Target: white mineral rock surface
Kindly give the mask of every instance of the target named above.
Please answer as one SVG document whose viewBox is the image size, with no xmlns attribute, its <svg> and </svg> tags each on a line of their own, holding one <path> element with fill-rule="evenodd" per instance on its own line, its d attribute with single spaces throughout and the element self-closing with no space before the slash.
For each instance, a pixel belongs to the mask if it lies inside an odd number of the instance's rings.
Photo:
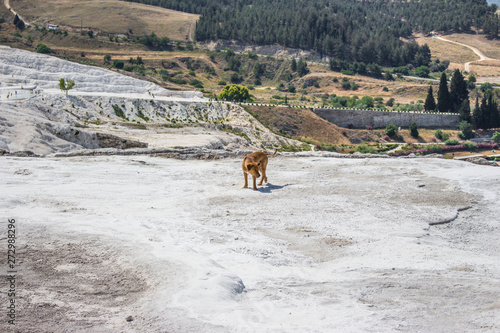
<svg viewBox="0 0 500 333">
<path fill-rule="evenodd" d="M 268 161 L 268 182 L 255 191 L 242 188 L 241 157 L 212 160 L 181 160 L 143 155 L 54 157 L 53 153 L 70 153 L 83 149 L 95 149 L 92 135 L 105 132 L 148 143 L 155 148 L 170 146 L 162 134 L 175 136 L 175 145 L 197 147 L 229 140 L 234 146 L 243 147 L 237 136 L 203 127 L 180 128 L 174 133 L 125 127 L 114 114 L 111 105 L 123 106 L 129 117 L 137 117 L 137 105 L 159 125 L 165 118 L 230 117 L 242 126 L 249 126 L 247 115 L 225 104 L 200 109 L 204 100 L 172 100 L 148 109 L 149 98 L 120 99 L 107 83 L 99 89 L 113 94 L 85 96 L 74 94 L 68 99 L 52 85 L 67 70 L 69 79 L 74 66 L 55 68 L 53 76 L 41 72 L 38 80 L 17 70 L 16 75 L 44 89 L 43 96 L 7 102 L 3 90 L 0 102 L 0 148 L 12 152 L 29 149 L 46 157 L 0 156 L 0 250 L 6 263 L 8 241 L 7 220 L 16 219 L 16 327 L 7 323 L 6 266 L 2 267 L 0 332 L 368 332 L 500 332 L 500 168 L 434 158 L 334 158 L 325 153 L 279 154 Z M 118 124 L 75 126 L 106 118 Z M 158 89 L 146 83 L 138 83 L 137 93 Z M 25 61 L 23 66 L 36 65 L 40 72 L 43 62 Z M 2 58 L 0 65 L 13 67 L 14 60 Z M 119 93 L 136 88 L 136 82 Z M 2 69 L 2 80 L 9 75 Z M 9 49 L 1 48 L 0 57 Z M 206 139 L 193 143 L 200 136 Z"/>
</svg>

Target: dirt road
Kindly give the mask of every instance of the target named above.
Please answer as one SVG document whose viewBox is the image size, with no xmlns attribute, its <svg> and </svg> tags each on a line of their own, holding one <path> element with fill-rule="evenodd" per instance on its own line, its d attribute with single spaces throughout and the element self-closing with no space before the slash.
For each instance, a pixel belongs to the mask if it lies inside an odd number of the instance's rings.
<svg viewBox="0 0 500 333">
<path fill-rule="evenodd" d="M 476 60 L 465 63 L 464 66 L 465 71 L 470 72 L 470 64 L 473 63 L 491 60 L 499 60 L 497 59 L 490 58 L 484 55 L 481 50 L 480 50 L 475 47 L 461 43 L 449 40 L 444 38 L 440 36 L 434 36 L 434 38 L 450 43 L 466 47 L 472 50 L 479 58 L 479 60 Z"/>
</svg>

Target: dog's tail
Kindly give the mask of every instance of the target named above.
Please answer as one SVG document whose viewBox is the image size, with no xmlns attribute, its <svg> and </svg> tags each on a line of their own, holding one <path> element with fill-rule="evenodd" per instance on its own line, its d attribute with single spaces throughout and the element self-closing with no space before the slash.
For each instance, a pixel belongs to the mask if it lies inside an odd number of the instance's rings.
<svg viewBox="0 0 500 333">
<path fill-rule="evenodd" d="M 273 154 L 269 153 L 266 153 L 267 156 L 271 156 L 272 157 L 276 155 L 277 151 L 277 150 L 276 148 Z"/>
</svg>

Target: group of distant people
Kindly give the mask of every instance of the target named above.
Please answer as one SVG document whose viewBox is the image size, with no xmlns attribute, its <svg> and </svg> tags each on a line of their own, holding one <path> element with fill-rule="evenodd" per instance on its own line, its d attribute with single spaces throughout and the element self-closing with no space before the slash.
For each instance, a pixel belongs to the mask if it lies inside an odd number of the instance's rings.
<svg viewBox="0 0 500 333">
<path fill-rule="evenodd" d="M 18 91 L 16 90 L 13 92 L 8 92 L 6 96 L 6 99 L 12 98 L 16 98 L 18 95 Z M 28 90 L 34 95 L 39 95 L 41 94 L 41 90 Z M 0 98 L 1 100 L 1 96 L 0 94 Z M 23 89 L 22 86 L 21 89 Z"/>
</svg>

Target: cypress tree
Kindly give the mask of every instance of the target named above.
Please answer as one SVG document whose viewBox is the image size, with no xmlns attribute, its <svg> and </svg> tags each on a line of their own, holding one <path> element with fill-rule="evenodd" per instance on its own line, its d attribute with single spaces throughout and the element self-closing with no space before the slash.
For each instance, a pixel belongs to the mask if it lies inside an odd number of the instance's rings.
<svg viewBox="0 0 500 333">
<path fill-rule="evenodd" d="M 302 58 L 300 58 L 297 65 L 297 72 L 299 75 L 301 77 L 307 74 L 309 71 L 307 68 L 307 62 Z"/>
<path fill-rule="evenodd" d="M 489 126 L 489 122 L 490 114 L 489 116 L 488 97 L 484 95 L 481 102 L 480 108 L 480 117 L 478 120 L 478 128 L 481 129 L 487 129 Z"/>
<path fill-rule="evenodd" d="M 440 79 L 440 83 L 438 92 L 437 107 L 438 111 L 443 113 L 444 112 L 449 112 L 450 110 L 450 97 L 448 88 L 447 83 L 447 78 L 445 73 L 443 72 Z"/>
<path fill-rule="evenodd" d="M 21 20 L 17 14 L 16 13 L 14 20 L 13 19 L 13 23 L 19 30 L 23 30 L 25 29 L 25 25 L 24 21 Z"/>
<path fill-rule="evenodd" d="M 463 103 L 468 97 L 467 84 L 462 74 L 459 69 L 456 69 L 453 74 L 450 85 L 450 105 L 453 112 L 458 112 L 461 107 Z"/>
<path fill-rule="evenodd" d="M 460 113 L 459 111 L 460 116 L 459 117 L 460 121 L 465 121 L 470 123 L 471 121 L 471 117 L 470 102 L 468 98 L 467 99 L 463 101 L 461 106 L 460 109 Z"/>
<path fill-rule="evenodd" d="M 478 97 L 476 97 L 476 101 L 472 117 L 473 125 L 475 129 L 479 129 L 480 127 L 482 115 L 482 111 L 479 105 Z"/>
<path fill-rule="evenodd" d="M 297 69 L 297 63 L 295 59 L 296 58 L 293 58 L 291 64 L 291 68 L 292 72 L 295 72 Z"/>
<path fill-rule="evenodd" d="M 496 128 L 500 127 L 500 116 L 497 103 L 493 98 L 493 94 L 490 94 L 488 100 L 489 121 L 488 128 Z"/>
<path fill-rule="evenodd" d="M 436 109 L 436 103 L 433 95 L 433 91 L 432 86 L 429 86 L 428 94 L 425 101 L 424 106 L 425 111 L 435 111 Z"/>
</svg>

